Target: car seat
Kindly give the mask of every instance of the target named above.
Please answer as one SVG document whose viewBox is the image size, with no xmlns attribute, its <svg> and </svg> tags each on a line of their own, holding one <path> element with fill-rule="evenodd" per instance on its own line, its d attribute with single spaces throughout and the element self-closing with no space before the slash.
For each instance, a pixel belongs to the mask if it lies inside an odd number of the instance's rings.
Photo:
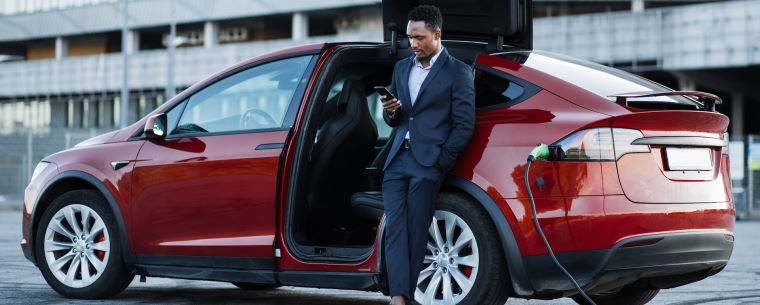
<svg viewBox="0 0 760 305">
<path fill-rule="evenodd" d="M 335 110 L 334 115 L 325 120 L 318 132 L 310 159 L 311 170 L 309 192 L 307 196 L 307 217 L 314 223 L 335 223 L 350 214 L 350 196 L 358 190 L 368 164 L 370 160 L 378 134 L 376 125 L 369 112 L 364 87 L 361 81 L 356 79 L 347 79 L 344 83 L 341 91 L 334 106 Z M 331 105 L 325 103 L 325 108 Z"/>
</svg>

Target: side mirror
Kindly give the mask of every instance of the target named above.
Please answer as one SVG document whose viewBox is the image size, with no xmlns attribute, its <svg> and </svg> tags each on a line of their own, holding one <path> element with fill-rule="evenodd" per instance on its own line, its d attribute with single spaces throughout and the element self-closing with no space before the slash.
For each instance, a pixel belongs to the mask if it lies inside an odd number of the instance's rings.
<svg viewBox="0 0 760 305">
<path fill-rule="evenodd" d="M 147 119 L 144 129 L 144 134 L 146 138 L 155 140 L 162 139 L 166 137 L 167 129 L 167 118 L 166 114 L 163 113 L 159 114 L 153 115 Z"/>
</svg>

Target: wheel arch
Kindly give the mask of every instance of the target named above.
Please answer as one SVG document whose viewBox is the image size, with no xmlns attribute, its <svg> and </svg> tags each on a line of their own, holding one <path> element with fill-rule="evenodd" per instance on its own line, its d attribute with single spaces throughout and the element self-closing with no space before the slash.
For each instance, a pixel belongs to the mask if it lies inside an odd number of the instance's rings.
<svg viewBox="0 0 760 305">
<path fill-rule="evenodd" d="M 499 238 L 507 264 L 507 268 L 511 281 L 515 295 L 530 295 L 534 294 L 534 290 L 532 286 L 528 275 L 517 243 L 515 239 L 514 234 L 507 220 L 492 198 L 481 188 L 472 182 L 456 176 L 449 175 L 443 182 L 442 190 L 454 191 L 465 194 L 480 205 L 488 214 L 497 231 Z"/>
<path fill-rule="evenodd" d="M 31 256 L 29 258 L 33 264 L 37 265 L 36 256 L 34 254 L 36 230 L 42 215 L 48 208 L 55 198 L 69 191 L 83 189 L 89 189 L 94 190 L 100 194 L 106 201 L 115 218 L 119 231 L 120 242 L 123 250 L 123 258 L 126 263 L 135 263 L 135 257 L 131 250 L 130 244 L 124 220 L 120 209 L 113 196 L 104 184 L 95 177 L 87 173 L 79 171 L 67 171 L 57 175 L 46 184 L 37 199 L 31 214 L 31 220 L 29 226 L 29 244 Z"/>
</svg>

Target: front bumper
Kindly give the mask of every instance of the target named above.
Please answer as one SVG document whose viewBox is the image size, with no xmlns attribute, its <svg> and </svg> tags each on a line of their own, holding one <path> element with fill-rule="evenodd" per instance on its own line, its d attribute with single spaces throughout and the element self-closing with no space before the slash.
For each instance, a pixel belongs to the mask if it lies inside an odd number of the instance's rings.
<svg viewBox="0 0 760 305">
<path fill-rule="evenodd" d="M 733 233 L 723 230 L 702 230 L 698 231 L 674 232 L 638 236 L 622 240 L 609 249 L 572 252 L 556 254 L 557 258 L 589 295 L 614 291 L 629 285 L 650 289 L 665 289 L 695 282 L 717 273 L 726 266 L 733 250 Z M 547 255 L 524 256 L 523 258 L 529 275 L 537 297 L 553 298 L 571 295 L 577 293 L 571 283 L 558 269 Z"/>
</svg>

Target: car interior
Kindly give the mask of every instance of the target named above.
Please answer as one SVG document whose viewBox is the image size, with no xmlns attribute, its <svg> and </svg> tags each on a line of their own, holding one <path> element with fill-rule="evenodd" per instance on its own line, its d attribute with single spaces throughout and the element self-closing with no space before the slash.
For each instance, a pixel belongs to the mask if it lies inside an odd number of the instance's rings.
<svg viewBox="0 0 760 305">
<path fill-rule="evenodd" d="M 390 54 L 388 45 L 344 47 L 336 52 L 319 77 L 317 87 L 307 110 L 308 115 L 303 123 L 304 131 L 297 140 L 299 151 L 296 155 L 291 181 L 290 196 L 286 228 L 290 228 L 286 235 L 290 248 L 300 257 L 307 260 L 358 261 L 367 257 L 372 251 L 383 210 L 381 191 L 383 166 L 390 148 L 388 141 L 394 131 L 383 121 L 381 101 L 373 86 L 390 86 L 394 65 L 397 60 L 411 55 L 410 49 L 401 49 L 397 55 Z M 460 46 L 452 43 L 446 45 L 448 52 L 470 65 L 478 52 L 484 51 L 484 45 L 464 44 Z"/>
</svg>

